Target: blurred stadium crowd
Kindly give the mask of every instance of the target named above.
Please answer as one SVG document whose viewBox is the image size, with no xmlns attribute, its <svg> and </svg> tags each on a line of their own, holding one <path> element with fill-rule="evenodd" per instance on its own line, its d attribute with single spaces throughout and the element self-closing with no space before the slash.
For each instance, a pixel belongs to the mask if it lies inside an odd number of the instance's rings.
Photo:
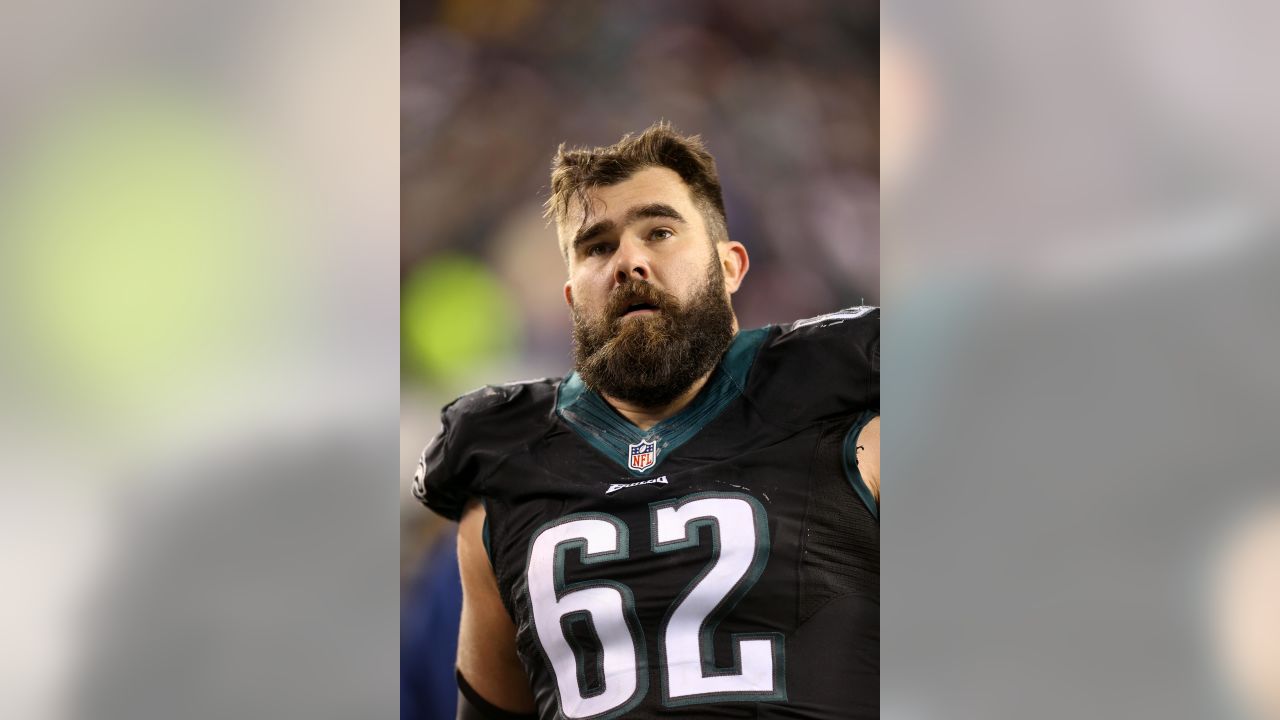
<svg viewBox="0 0 1280 720">
<path fill-rule="evenodd" d="M 480 384 L 565 374 L 571 367 L 569 316 L 560 289 L 565 273 L 552 228 L 542 216 L 551 160 L 557 145 L 602 146 L 665 118 L 683 132 L 700 134 L 717 160 L 724 190 L 730 235 L 751 251 L 751 274 L 733 302 L 744 328 L 810 316 L 860 302 L 879 301 L 878 52 L 879 10 L 875 2 L 775 2 L 771 0 L 624 2 L 445 2 L 403 5 L 401 139 L 403 589 L 410 595 L 432 592 L 415 581 L 440 527 L 406 492 L 417 454 L 436 430 L 441 405 Z M 405 614 L 425 612 L 408 598 Z"/>
</svg>

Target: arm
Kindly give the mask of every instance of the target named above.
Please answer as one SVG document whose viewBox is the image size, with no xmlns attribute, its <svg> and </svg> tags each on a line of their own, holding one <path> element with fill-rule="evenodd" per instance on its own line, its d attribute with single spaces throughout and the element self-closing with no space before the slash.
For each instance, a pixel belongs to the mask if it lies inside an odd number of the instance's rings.
<svg viewBox="0 0 1280 720">
<path fill-rule="evenodd" d="M 880 417 L 876 416 L 865 425 L 858 435 L 856 453 L 858 470 L 864 482 L 878 503 L 880 499 Z"/>
<path fill-rule="evenodd" d="M 495 576 L 483 544 L 482 535 L 485 513 L 482 504 L 471 502 L 464 512 L 459 525 L 458 558 L 463 594 L 463 605 L 459 637 L 457 668 L 466 685 L 487 704 L 510 713 L 534 713 L 535 705 L 528 678 L 517 655 L 515 626 L 501 601 Z M 492 708 L 482 708 L 483 712 L 465 698 L 465 689 L 459 699 L 459 718 L 472 718 L 491 714 Z"/>
</svg>

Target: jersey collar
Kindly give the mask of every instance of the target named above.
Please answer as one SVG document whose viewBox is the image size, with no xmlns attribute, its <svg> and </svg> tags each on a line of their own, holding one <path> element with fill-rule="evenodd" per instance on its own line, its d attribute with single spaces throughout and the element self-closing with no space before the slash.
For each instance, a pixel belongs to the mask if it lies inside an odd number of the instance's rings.
<svg viewBox="0 0 1280 720">
<path fill-rule="evenodd" d="M 556 414 L 588 443 L 635 476 L 643 476 L 652 473 L 678 448 L 693 437 L 743 392 L 748 375 L 758 350 L 768 335 L 770 325 L 737 334 L 706 384 L 694 399 L 678 413 L 646 430 L 641 430 L 616 411 L 597 393 L 587 387 L 576 372 L 571 373 L 559 388 L 556 406 Z M 639 470 L 632 468 L 628 461 L 632 447 L 642 448 L 649 443 L 654 443 L 652 464 Z"/>
</svg>

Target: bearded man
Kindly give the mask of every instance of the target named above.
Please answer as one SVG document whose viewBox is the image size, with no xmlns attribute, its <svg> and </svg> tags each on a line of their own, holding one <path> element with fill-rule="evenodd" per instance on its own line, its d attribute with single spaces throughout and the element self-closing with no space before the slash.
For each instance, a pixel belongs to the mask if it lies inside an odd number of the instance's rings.
<svg viewBox="0 0 1280 720">
<path fill-rule="evenodd" d="M 661 123 L 608 147 L 557 151 L 548 203 L 569 275 L 563 292 L 574 321 L 575 370 L 563 378 L 485 387 L 444 408 L 441 432 L 424 451 L 413 493 L 435 512 L 459 522 L 458 552 L 464 596 L 457 662 L 460 718 L 610 718 L 614 717 L 787 718 L 878 717 L 879 310 L 863 306 L 785 325 L 740 331 L 730 300 L 750 267 L 747 249 L 729 238 L 715 162 L 700 141 Z"/>
</svg>

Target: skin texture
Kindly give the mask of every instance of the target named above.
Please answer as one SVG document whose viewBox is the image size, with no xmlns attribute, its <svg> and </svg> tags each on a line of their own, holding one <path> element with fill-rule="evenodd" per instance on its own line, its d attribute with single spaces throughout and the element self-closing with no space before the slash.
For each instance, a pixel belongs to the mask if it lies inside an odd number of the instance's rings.
<svg viewBox="0 0 1280 720">
<path fill-rule="evenodd" d="M 495 576 L 482 542 L 482 530 L 485 514 L 483 506 L 473 502 L 465 511 L 459 527 L 458 556 L 463 593 L 463 609 L 461 618 L 457 667 L 469 684 L 480 696 L 497 707 L 516 713 L 531 713 L 535 710 L 534 698 L 526 675 L 516 652 L 516 632 L 514 624 L 501 602 Z"/>
<path fill-rule="evenodd" d="M 744 245 L 727 239 L 712 243 L 703 217 L 682 180 L 670 168 L 644 168 L 623 182 L 589 192 L 589 213 L 572 214 L 559 229 L 562 247 L 567 247 L 568 278 L 563 291 L 569 308 L 599 318 L 613 290 L 632 277 L 654 284 L 686 304 L 705 280 L 707 264 L 715 252 L 724 274 L 724 292 L 729 296 L 739 288 L 750 264 Z M 484 507 L 473 502 L 464 513 L 459 530 L 458 551 L 464 597 L 457 666 L 474 690 L 492 704 L 511 712 L 533 713 L 535 707 L 529 683 L 516 652 L 515 627 L 501 601 L 495 576 L 482 542 Z M 607 396 L 606 400 L 634 425 L 646 429 L 678 412 L 695 397 L 711 373 L 707 373 L 671 403 L 659 408 L 637 407 Z M 864 481 L 879 499 L 879 418 L 875 418 L 859 434 L 858 465 Z M 629 217 L 631 210 L 657 203 L 672 207 L 684 220 L 662 217 Z M 575 233 L 607 220 L 610 224 L 584 243 L 573 246 Z"/>
</svg>

